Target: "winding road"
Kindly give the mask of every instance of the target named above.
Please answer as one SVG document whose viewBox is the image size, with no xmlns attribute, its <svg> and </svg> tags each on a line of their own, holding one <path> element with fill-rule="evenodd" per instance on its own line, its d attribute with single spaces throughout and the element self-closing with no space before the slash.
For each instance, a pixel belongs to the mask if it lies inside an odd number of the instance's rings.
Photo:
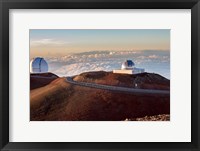
<svg viewBox="0 0 200 151">
<path fill-rule="evenodd" d="M 147 89 L 143 89 L 129 88 L 123 87 L 113 86 L 98 84 L 94 83 L 78 82 L 73 80 L 72 77 L 66 77 L 66 82 L 68 82 L 68 83 L 80 86 L 88 87 L 93 88 L 108 90 L 113 91 L 124 92 L 134 94 L 143 94 L 156 95 L 154 94 L 161 95 L 169 95 L 170 93 L 170 91 L 168 90 L 161 90 Z"/>
</svg>

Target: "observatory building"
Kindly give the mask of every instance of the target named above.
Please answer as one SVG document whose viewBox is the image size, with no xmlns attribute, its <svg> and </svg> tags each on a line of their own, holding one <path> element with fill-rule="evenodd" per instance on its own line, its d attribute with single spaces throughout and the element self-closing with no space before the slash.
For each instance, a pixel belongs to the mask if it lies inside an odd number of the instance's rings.
<svg viewBox="0 0 200 151">
<path fill-rule="evenodd" d="M 33 58 L 30 62 L 30 72 L 33 73 L 44 73 L 48 72 L 48 65 L 46 61 L 45 62 L 44 58 L 36 57 L 37 58 Z"/>
<path fill-rule="evenodd" d="M 130 74 L 136 74 L 145 72 L 145 70 L 141 68 L 136 68 L 134 62 L 131 60 L 126 60 L 126 61 L 122 63 L 121 70 L 120 69 L 116 70 L 113 70 L 113 73 Z"/>
</svg>

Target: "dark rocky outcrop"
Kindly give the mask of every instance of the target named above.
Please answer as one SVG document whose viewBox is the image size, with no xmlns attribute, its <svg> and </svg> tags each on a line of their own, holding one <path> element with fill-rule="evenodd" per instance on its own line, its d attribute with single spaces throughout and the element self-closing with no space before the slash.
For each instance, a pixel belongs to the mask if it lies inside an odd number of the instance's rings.
<svg viewBox="0 0 200 151">
<path fill-rule="evenodd" d="M 50 83 L 54 80 L 58 78 L 58 76 L 52 73 L 48 72 L 49 73 L 34 73 L 30 74 L 30 90 L 36 89 L 37 88 L 42 87 L 49 84 Z"/>
</svg>

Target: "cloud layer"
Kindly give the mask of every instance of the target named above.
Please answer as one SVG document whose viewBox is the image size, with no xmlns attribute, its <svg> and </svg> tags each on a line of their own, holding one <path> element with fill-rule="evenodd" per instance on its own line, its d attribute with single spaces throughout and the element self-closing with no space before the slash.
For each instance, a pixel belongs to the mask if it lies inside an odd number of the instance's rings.
<svg viewBox="0 0 200 151">
<path fill-rule="evenodd" d="M 37 46 L 61 46 L 69 43 L 64 41 L 59 40 L 49 39 L 41 39 L 39 40 L 31 40 L 30 42 L 30 46 L 36 47 Z"/>
<path fill-rule="evenodd" d="M 145 71 L 150 72 L 161 74 L 163 76 L 169 79 L 170 79 L 170 52 L 168 51 L 154 51 L 149 50 L 145 51 L 119 51 L 121 52 L 113 51 L 93 51 L 87 52 L 68 55 L 61 57 L 52 57 L 46 58 L 49 65 L 50 72 L 52 72 L 60 76 L 70 76 L 79 74 L 83 72 L 92 71 L 98 71 L 102 70 L 107 71 L 111 71 L 114 69 L 120 69 L 122 64 L 125 60 L 130 59 L 134 61 L 136 67 L 146 68 L 145 69 Z"/>
</svg>

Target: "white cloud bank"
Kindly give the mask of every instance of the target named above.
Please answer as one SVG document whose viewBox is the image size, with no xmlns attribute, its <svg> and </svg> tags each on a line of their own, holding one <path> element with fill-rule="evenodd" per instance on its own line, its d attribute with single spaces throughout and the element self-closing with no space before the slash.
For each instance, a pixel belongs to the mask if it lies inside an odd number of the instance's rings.
<svg viewBox="0 0 200 151">
<path fill-rule="evenodd" d="M 60 41 L 62 40 L 58 41 L 60 40 L 48 39 L 41 39 L 39 40 L 31 40 L 30 42 L 30 46 L 42 46 L 46 45 L 50 46 L 48 45 L 53 46 L 58 46 L 67 44 L 70 42 Z"/>
<path fill-rule="evenodd" d="M 111 71 L 114 69 L 120 69 L 123 61 L 130 59 L 134 61 L 137 68 L 138 67 L 145 68 L 145 71 L 148 72 L 157 73 L 169 79 L 170 79 L 170 52 L 168 51 L 153 51 L 147 50 L 149 51 L 123 51 L 119 52 L 115 51 L 94 51 L 74 54 L 68 55 L 61 57 L 52 57 L 46 58 L 49 65 L 50 72 L 52 72 L 62 77 L 63 76 L 70 76 L 79 74 L 83 72 L 92 71 L 98 71 L 102 70 L 107 71 Z"/>
</svg>

